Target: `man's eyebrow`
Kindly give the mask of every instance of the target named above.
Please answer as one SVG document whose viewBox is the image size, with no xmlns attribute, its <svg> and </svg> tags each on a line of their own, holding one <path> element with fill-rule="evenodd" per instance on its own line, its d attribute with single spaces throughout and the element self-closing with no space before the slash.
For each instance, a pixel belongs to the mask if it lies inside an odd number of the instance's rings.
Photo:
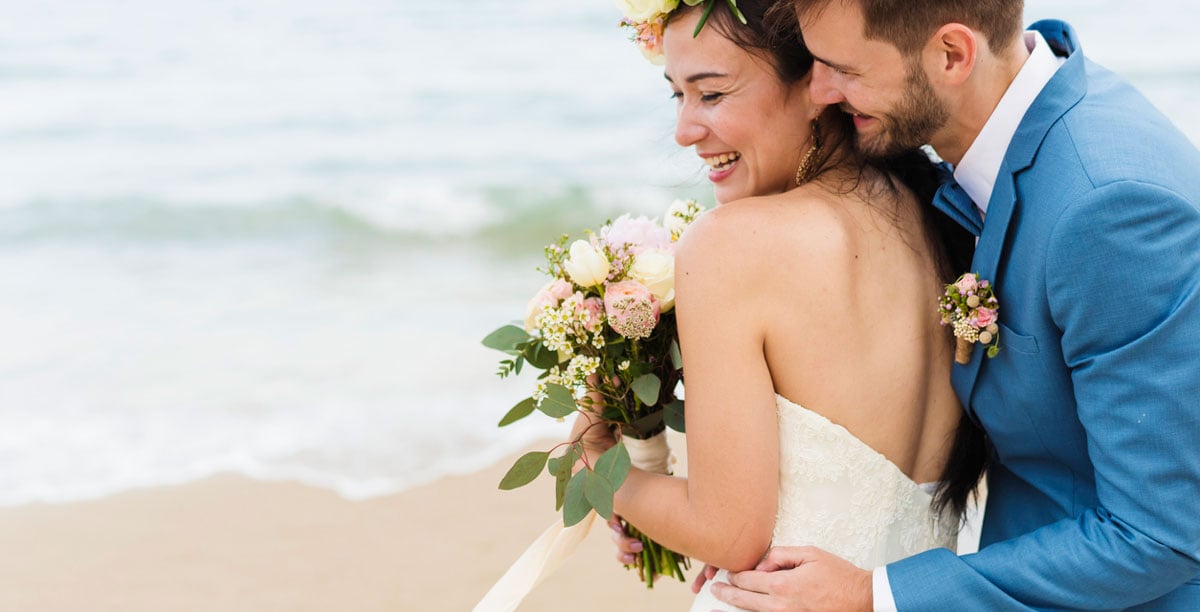
<svg viewBox="0 0 1200 612">
<path fill-rule="evenodd" d="M 701 72 L 689 76 L 684 80 L 688 83 L 694 83 L 698 81 L 713 78 L 721 78 L 729 76 L 725 73 L 713 72 Z M 669 82 L 674 83 L 674 81 L 668 74 L 664 73 L 664 78 Z"/>
<path fill-rule="evenodd" d="M 826 59 L 821 58 L 813 54 L 813 60 L 832 68 L 844 72 L 856 72 L 852 67 L 836 63 Z"/>
</svg>

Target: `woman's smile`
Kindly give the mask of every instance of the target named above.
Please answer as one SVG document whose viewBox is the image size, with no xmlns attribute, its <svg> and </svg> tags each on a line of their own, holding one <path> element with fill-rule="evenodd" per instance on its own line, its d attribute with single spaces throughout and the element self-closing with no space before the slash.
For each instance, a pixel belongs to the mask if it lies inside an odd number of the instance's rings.
<svg viewBox="0 0 1200 612">
<path fill-rule="evenodd" d="M 709 168 L 708 176 L 710 180 L 715 183 L 723 180 L 733 173 L 741 156 L 740 152 L 733 151 L 719 154 L 699 154 Z"/>
</svg>

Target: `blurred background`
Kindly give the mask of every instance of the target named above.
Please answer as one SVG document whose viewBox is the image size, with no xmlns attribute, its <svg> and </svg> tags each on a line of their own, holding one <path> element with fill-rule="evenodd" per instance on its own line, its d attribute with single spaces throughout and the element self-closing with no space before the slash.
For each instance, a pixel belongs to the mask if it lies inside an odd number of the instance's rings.
<svg viewBox="0 0 1200 612">
<path fill-rule="evenodd" d="M 673 106 L 659 68 L 648 65 L 616 25 L 620 15 L 608 0 L 565 2 L 558 0 L 346 0 L 0 1 L 0 425 L 0 505 L 85 499 L 132 488 L 186 482 L 227 470 L 262 479 L 295 479 L 358 499 L 395 492 L 453 473 L 472 472 L 565 426 L 535 418 L 500 431 L 494 424 L 517 399 L 528 395 L 531 378 L 499 381 L 494 374 L 497 357 L 478 341 L 501 323 L 522 317 L 526 300 L 544 281 L 537 271 L 542 245 L 565 232 L 577 234 L 625 211 L 657 215 L 677 196 L 712 202 L 697 161 L 673 144 Z M 1028 0 L 1026 21 L 1057 16 L 1073 23 L 1089 56 L 1132 79 L 1192 140 L 1200 143 L 1200 38 L 1200 5 L 1192 0 Z"/>
</svg>

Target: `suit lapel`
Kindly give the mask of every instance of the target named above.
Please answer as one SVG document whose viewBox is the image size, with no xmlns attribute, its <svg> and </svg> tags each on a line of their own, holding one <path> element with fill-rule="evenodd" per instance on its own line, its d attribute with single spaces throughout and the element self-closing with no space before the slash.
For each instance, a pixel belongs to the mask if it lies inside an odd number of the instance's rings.
<svg viewBox="0 0 1200 612">
<path fill-rule="evenodd" d="M 1016 204 L 1015 175 L 1003 163 L 988 206 L 988 211 L 972 264 L 972 271 L 977 273 L 980 279 L 986 279 L 994 284 L 1000 304 L 1000 314 L 1003 321 L 1003 310 L 1006 303 L 1004 299 L 1002 279 L 996 277 L 1002 251 Z M 987 350 L 977 345 L 968 364 L 961 365 L 956 363 L 952 371 L 952 383 L 965 405 L 970 406 L 969 394 L 973 387 Z M 1004 340 L 1002 335 L 1000 341 L 1002 347 Z"/>
<path fill-rule="evenodd" d="M 1038 96 L 1021 121 L 1002 162 L 987 210 L 987 214 L 972 264 L 972 271 L 993 283 L 1000 303 L 1000 321 L 1004 321 L 1004 309 L 1016 307 L 1020 299 L 1008 302 L 1001 270 L 1001 261 L 1015 210 L 1023 204 L 1019 201 L 1017 182 L 1019 175 L 1031 166 L 1049 130 L 1067 111 L 1081 100 L 1086 92 L 1085 60 L 1076 43 L 1075 33 L 1069 25 L 1059 21 L 1045 20 L 1036 23 L 1030 28 L 1041 32 L 1055 52 L 1069 57 Z M 955 364 L 952 371 L 952 384 L 971 415 L 975 412 L 970 399 L 987 351 L 977 346 L 969 362 L 964 365 Z M 1001 334 L 1000 345 L 1003 351 L 1004 338 Z"/>
</svg>

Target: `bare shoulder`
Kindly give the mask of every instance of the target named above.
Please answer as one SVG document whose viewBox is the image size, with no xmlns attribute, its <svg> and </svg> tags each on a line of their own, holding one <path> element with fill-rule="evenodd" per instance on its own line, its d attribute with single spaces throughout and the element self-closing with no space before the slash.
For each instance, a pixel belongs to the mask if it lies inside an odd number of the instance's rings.
<svg viewBox="0 0 1200 612">
<path fill-rule="evenodd" d="M 841 262 L 853 259 L 857 245 L 855 221 L 845 208 L 856 204 L 849 200 L 854 196 L 840 196 L 813 186 L 795 189 L 786 193 L 740 200 L 720 206 L 704 215 L 690 227 L 679 244 L 676 260 L 677 269 L 729 277 L 739 283 L 774 278 L 783 268 L 791 275 L 800 274 L 810 279 L 838 271 Z"/>
</svg>

